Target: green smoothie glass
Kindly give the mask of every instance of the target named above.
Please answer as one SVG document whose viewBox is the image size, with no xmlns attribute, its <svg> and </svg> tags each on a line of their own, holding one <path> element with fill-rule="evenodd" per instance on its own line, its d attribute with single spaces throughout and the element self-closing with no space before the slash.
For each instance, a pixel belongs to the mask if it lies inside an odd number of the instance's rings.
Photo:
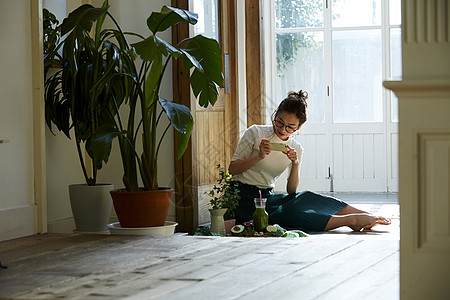
<svg viewBox="0 0 450 300">
<path fill-rule="evenodd" d="M 266 202 L 266 198 L 254 198 L 256 209 L 253 215 L 253 224 L 254 230 L 258 232 L 261 232 L 266 231 L 265 230 L 268 225 L 268 221 L 269 217 L 265 209 Z"/>
</svg>

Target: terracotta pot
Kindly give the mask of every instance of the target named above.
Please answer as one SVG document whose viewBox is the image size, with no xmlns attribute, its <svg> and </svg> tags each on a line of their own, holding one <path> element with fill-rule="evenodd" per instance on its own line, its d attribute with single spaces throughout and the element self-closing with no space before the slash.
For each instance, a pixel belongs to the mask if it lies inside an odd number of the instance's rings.
<svg viewBox="0 0 450 300">
<path fill-rule="evenodd" d="M 170 204 L 170 200 L 174 189 L 166 188 L 160 188 L 160 189 L 153 191 L 128 192 L 124 189 L 110 191 L 116 213 L 122 228 L 136 228 L 143 227 L 164 226 Z"/>
</svg>

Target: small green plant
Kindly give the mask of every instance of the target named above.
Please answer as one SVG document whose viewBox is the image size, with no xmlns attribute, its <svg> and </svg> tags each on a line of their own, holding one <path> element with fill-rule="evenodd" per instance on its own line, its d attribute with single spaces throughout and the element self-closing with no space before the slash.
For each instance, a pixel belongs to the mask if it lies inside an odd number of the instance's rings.
<svg viewBox="0 0 450 300">
<path fill-rule="evenodd" d="M 44 73 L 46 76 L 50 68 L 55 67 L 62 67 L 61 62 L 61 57 L 57 52 L 59 47 L 61 35 L 61 26 L 55 15 L 48 10 L 44 8 L 43 11 L 43 30 L 44 34 L 43 38 L 44 68 Z"/>
<path fill-rule="evenodd" d="M 217 168 L 219 172 L 219 177 L 216 181 L 217 183 L 209 192 L 205 192 L 208 196 L 212 197 L 209 203 L 213 209 L 217 209 L 226 208 L 228 209 L 224 217 L 226 219 L 230 219 L 234 217 L 234 211 L 238 204 L 238 200 L 240 199 L 239 192 L 234 186 L 232 180 L 231 181 L 232 176 L 223 168 L 218 163 Z"/>
</svg>

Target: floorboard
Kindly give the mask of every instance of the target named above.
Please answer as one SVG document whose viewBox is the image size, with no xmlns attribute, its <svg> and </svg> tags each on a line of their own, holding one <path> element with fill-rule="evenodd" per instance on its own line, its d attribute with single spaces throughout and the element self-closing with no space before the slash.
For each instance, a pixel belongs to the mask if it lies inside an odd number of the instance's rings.
<svg viewBox="0 0 450 300">
<path fill-rule="evenodd" d="M 0 269 L 0 299 L 187 299 L 386 299 L 399 299 L 399 232 L 398 207 L 393 204 L 374 205 L 370 204 L 360 204 L 367 208 L 383 212 L 394 218 L 391 226 L 376 226 L 373 231 L 354 233 L 346 227 L 325 233 L 317 233 L 304 238 L 249 238 L 227 237 L 197 237 L 178 234 L 166 237 L 107 235 L 39 235 L 7 242 L 0 242 L 0 259 L 9 269 Z"/>
</svg>

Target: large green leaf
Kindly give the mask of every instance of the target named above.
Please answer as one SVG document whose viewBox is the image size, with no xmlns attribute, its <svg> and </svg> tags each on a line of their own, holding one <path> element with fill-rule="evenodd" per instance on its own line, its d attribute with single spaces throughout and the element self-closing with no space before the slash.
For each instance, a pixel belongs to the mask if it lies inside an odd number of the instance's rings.
<svg viewBox="0 0 450 300">
<path fill-rule="evenodd" d="M 62 36 L 69 32 L 78 25 L 87 31 L 91 31 L 90 30 L 94 22 L 104 14 L 107 12 L 108 7 L 96 8 L 88 4 L 86 4 L 79 7 L 69 14 L 69 16 L 63 20 L 61 31 Z"/>
<path fill-rule="evenodd" d="M 187 148 L 190 136 L 193 129 L 194 124 L 193 122 L 189 124 L 185 132 L 186 133 L 183 133 L 179 131 L 177 131 L 177 158 L 180 159 L 181 159 L 182 156 Z"/>
<path fill-rule="evenodd" d="M 190 78 L 190 82 L 195 96 L 199 98 L 199 104 L 204 107 L 206 107 L 210 104 L 214 105 L 217 99 L 217 96 L 219 92 L 219 87 L 222 87 L 223 81 L 221 51 L 220 47 L 216 40 L 197 35 L 188 41 L 185 51 L 189 53 L 191 56 L 183 55 L 183 61 L 186 71 L 195 66 L 192 57 L 202 66 L 203 70 L 196 67 Z"/>
<path fill-rule="evenodd" d="M 157 32 L 163 32 L 168 28 L 182 21 L 186 21 L 190 24 L 196 24 L 198 19 L 198 14 L 185 10 L 168 6 L 163 6 L 160 12 L 153 12 L 147 20 L 147 25 L 154 35 Z"/>
<path fill-rule="evenodd" d="M 155 40 L 153 36 L 150 36 L 144 40 L 130 45 L 134 48 L 135 53 L 143 60 L 146 61 L 152 61 L 156 55 L 157 51 Z"/>
<path fill-rule="evenodd" d="M 48 78 L 45 83 L 45 117 L 46 123 L 51 132 L 54 133 L 52 127 L 52 123 L 56 125 L 57 129 L 61 131 L 70 139 L 70 107 L 69 103 L 63 95 L 61 88 L 61 76 L 62 70 L 56 73 Z"/>
<path fill-rule="evenodd" d="M 187 52 L 197 59 L 203 67 L 205 72 L 209 74 L 207 75 L 220 86 L 222 86 L 223 79 L 222 70 L 222 57 L 220 45 L 218 43 L 215 39 L 208 38 L 201 35 L 197 35 L 189 40 L 185 48 Z M 192 67 L 192 64 L 186 61 L 188 57 L 184 57 L 185 68 L 189 68 Z"/>
<path fill-rule="evenodd" d="M 102 29 L 103 24 L 106 17 L 106 14 L 102 14 L 99 18 L 96 23 L 95 36 L 95 40 L 98 41 L 100 40 Z M 108 9 L 109 5 L 109 1 L 107 0 L 105 0 L 103 3 L 102 8 L 104 8 Z"/>
<path fill-rule="evenodd" d="M 203 67 L 202 66 L 197 59 L 190 54 L 189 53 L 189 52 L 184 49 L 180 49 L 180 50 L 184 56 L 190 63 L 193 66 L 197 68 L 202 71 L 203 71 Z"/>
<path fill-rule="evenodd" d="M 157 55 L 153 61 L 150 69 L 150 73 L 147 76 L 145 83 L 145 104 L 148 109 L 156 100 L 157 98 L 156 94 L 157 92 L 158 81 L 159 82 L 162 70 L 162 59 L 161 55 Z"/>
<path fill-rule="evenodd" d="M 163 55 L 167 57 L 168 54 L 170 54 L 174 57 L 177 58 L 181 55 L 181 51 L 169 43 L 163 40 L 157 36 L 153 36 L 155 37 L 155 42 L 158 48 L 159 52 L 163 53 Z"/>
<path fill-rule="evenodd" d="M 163 40 L 156 36 L 152 35 L 142 41 L 135 43 L 131 45 L 135 50 L 136 54 L 144 61 L 153 61 L 158 54 L 161 55 L 168 56 L 168 54 L 172 54 L 177 59 L 182 53 L 175 47 Z"/>
<path fill-rule="evenodd" d="M 160 97 L 159 96 L 159 101 L 161 105 L 175 129 L 179 131 L 184 134 L 187 133 L 190 126 L 193 122 L 193 118 L 189 109 L 187 106 L 174 102 L 166 100 Z"/>
<path fill-rule="evenodd" d="M 91 157 L 96 161 L 101 162 L 102 161 L 107 162 L 110 154 L 113 140 L 118 136 L 123 134 L 113 127 L 109 125 L 103 125 L 105 126 L 98 127 L 94 134 L 91 138 L 86 141 L 86 150 Z"/>
<path fill-rule="evenodd" d="M 219 93 L 219 85 L 208 76 L 208 73 L 199 71 L 198 69 L 194 69 L 190 78 L 190 81 L 194 95 L 198 98 L 199 105 L 206 108 L 209 104 L 214 105 L 217 100 Z"/>
</svg>

